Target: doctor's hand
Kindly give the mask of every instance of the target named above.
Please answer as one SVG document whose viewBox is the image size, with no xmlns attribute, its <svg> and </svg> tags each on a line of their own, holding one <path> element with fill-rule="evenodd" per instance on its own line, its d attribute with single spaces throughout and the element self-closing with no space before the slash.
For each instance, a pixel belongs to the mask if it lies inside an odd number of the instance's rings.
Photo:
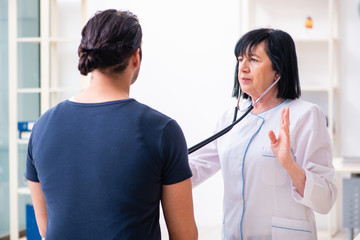
<svg viewBox="0 0 360 240">
<path fill-rule="evenodd" d="M 272 130 L 270 131 L 269 132 L 269 136 L 271 143 L 271 147 L 274 154 L 281 164 L 286 168 L 287 164 L 291 161 L 292 161 L 290 151 L 290 141 L 289 124 L 290 126 L 289 117 L 289 107 L 282 109 L 279 133 L 278 137 L 277 139 L 275 134 Z"/>
<path fill-rule="evenodd" d="M 304 170 L 293 160 L 291 156 L 290 143 L 290 133 L 289 126 L 290 128 L 289 112 L 289 107 L 282 109 L 280 125 L 278 139 L 273 131 L 269 131 L 269 136 L 271 143 L 271 147 L 274 154 L 278 160 L 287 171 L 295 187 L 299 194 L 303 197 L 305 188 L 306 179 L 306 175 Z"/>
</svg>

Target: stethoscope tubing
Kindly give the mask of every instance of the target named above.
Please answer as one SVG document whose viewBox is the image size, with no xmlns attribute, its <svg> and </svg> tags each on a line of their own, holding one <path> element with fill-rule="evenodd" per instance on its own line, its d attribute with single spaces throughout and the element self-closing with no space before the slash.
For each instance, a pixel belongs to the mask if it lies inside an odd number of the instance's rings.
<svg viewBox="0 0 360 240">
<path fill-rule="evenodd" d="M 249 114 L 254 107 L 254 105 L 250 104 L 250 105 L 246 110 L 243 115 L 241 115 L 239 119 L 236 120 L 238 108 L 238 106 L 235 107 L 235 111 L 233 123 L 228 126 L 227 127 L 208 138 L 197 144 L 193 146 L 188 149 L 188 154 L 190 154 L 194 152 L 213 141 L 222 136 L 228 132 L 237 124 L 247 115 Z"/>
</svg>

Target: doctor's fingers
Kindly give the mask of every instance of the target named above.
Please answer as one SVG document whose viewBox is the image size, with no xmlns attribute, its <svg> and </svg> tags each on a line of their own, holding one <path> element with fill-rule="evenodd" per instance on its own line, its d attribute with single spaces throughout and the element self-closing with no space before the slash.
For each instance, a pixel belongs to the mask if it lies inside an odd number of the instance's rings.
<svg viewBox="0 0 360 240">
<path fill-rule="evenodd" d="M 271 144 L 275 144 L 277 141 L 277 139 L 275 134 L 271 129 L 268 133 L 269 139 L 270 137 Z"/>
<path fill-rule="evenodd" d="M 289 108 L 287 107 L 285 108 L 283 108 L 282 111 L 281 123 L 281 127 L 288 135 L 289 133 L 290 122 L 289 119 Z"/>
</svg>

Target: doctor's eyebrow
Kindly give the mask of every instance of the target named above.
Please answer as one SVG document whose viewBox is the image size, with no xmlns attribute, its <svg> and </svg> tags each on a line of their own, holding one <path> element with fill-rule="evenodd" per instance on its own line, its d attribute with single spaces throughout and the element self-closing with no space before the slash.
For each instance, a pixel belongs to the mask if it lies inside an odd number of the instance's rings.
<svg viewBox="0 0 360 240">
<path fill-rule="evenodd" d="M 244 55 L 246 56 L 242 55 L 238 56 L 238 60 L 245 58 L 244 57 L 249 59 L 253 57 L 259 58 L 259 59 L 261 58 L 257 55 L 255 54 L 251 54 L 249 55 Z"/>
</svg>

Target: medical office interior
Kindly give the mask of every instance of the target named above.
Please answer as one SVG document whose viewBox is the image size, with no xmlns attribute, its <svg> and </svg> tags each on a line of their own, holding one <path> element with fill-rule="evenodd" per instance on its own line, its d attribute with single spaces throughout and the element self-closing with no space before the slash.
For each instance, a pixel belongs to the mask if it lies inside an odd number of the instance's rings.
<svg viewBox="0 0 360 240">
<path fill-rule="evenodd" d="M 82 26 L 96 11 L 111 8 L 129 10 L 137 14 L 143 29 L 143 58 L 139 78 L 130 91 L 132 97 L 174 118 L 182 128 L 189 147 L 210 136 L 218 118 L 227 108 L 236 106 L 236 100 L 231 95 L 236 60 L 233 54 L 236 41 L 248 30 L 260 27 L 270 27 L 285 30 L 294 38 L 297 50 L 303 98 L 319 105 L 327 116 L 328 129 L 334 145 L 334 161 L 338 191 L 337 202 L 328 215 L 316 214 L 319 239 L 352 239 L 358 235 L 360 226 L 360 180 L 360 147 L 359 143 L 360 129 L 358 122 L 360 115 L 358 92 L 360 88 L 359 68 L 360 60 L 360 0 L 229 0 L 225 1 L 215 0 L 150 0 L 0 0 L 0 206 L 0 239 L 17 239 L 22 238 L 37 239 L 33 227 L 30 195 L 24 177 L 27 143 L 32 123 L 45 111 L 59 102 L 72 96 L 88 85 L 89 77 L 81 77 L 77 69 L 77 50 Z M 221 238 L 223 186 L 220 172 L 193 190 L 195 215 L 199 231 L 199 239 L 209 240 Z M 163 238 L 168 239 L 162 218 Z M 29 123 L 25 127 L 20 123 Z"/>
</svg>

